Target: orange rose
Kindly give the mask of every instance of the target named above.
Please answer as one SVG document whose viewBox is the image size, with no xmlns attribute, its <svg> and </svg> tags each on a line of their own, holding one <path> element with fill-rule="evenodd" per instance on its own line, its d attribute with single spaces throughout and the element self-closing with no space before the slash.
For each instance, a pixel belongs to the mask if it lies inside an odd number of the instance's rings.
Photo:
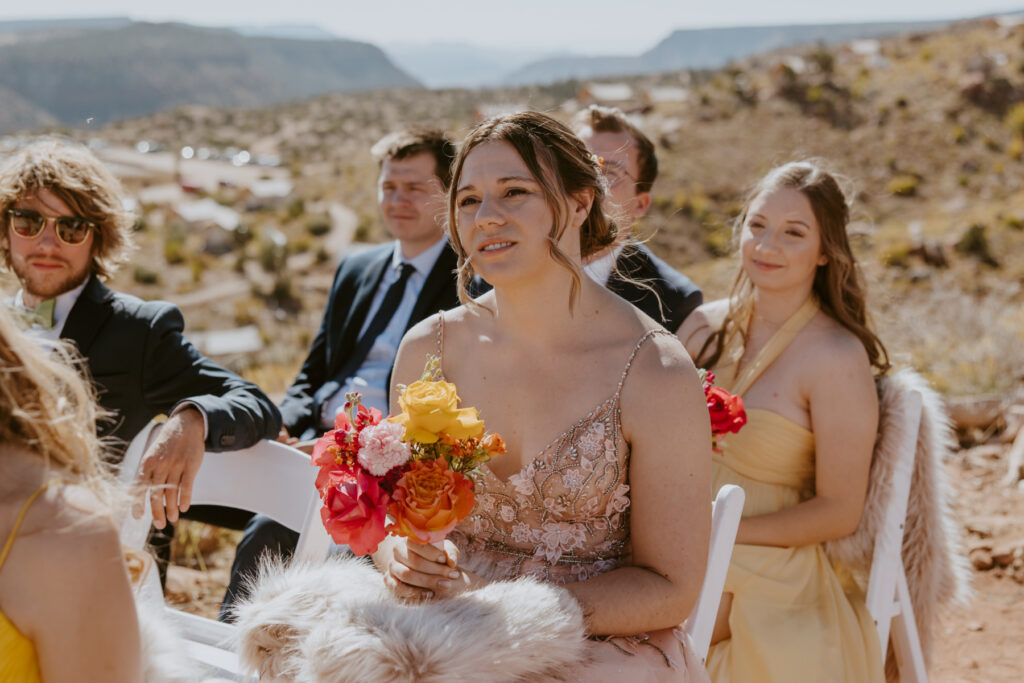
<svg viewBox="0 0 1024 683">
<path fill-rule="evenodd" d="M 482 440 L 481 445 L 489 456 L 492 458 L 498 455 L 506 454 L 506 444 L 500 435 L 496 433 L 487 434 Z"/>
<path fill-rule="evenodd" d="M 470 514 L 474 502 L 472 481 L 460 473 L 452 471 L 444 460 L 438 459 L 409 462 L 408 469 L 396 483 L 388 512 L 395 523 L 388 527 L 389 532 L 408 537 L 420 543 L 433 543 L 443 540 L 456 525 Z"/>
</svg>

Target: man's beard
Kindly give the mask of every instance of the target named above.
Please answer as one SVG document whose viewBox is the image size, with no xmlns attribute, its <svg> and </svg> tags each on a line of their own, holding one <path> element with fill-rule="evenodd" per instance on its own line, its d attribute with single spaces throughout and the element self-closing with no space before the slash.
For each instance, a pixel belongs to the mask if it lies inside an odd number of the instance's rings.
<svg viewBox="0 0 1024 683">
<path fill-rule="evenodd" d="M 43 300 L 54 298 L 79 286 L 88 279 L 91 271 L 88 267 L 79 273 L 71 273 L 57 279 L 40 275 L 32 270 L 24 261 L 12 260 L 12 269 L 20 282 L 25 293 Z"/>
</svg>

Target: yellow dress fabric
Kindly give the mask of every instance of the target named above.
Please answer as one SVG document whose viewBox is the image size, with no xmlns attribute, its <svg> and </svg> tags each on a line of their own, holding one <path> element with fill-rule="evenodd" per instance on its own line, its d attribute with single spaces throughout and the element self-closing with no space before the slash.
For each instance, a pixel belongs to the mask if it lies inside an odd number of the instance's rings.
<svg viewBox="0 0 1024 683">
<path fill-rule="evenodd" d="M 724 590 L 733 594 L 729 623 L 732 637 L 713 646 L 706 662 L 713 683 L 882 682 L 884 675 L 878 637 L 859 588 L 843 567 L 833 567 L 820 544 L 789 548 L 746 545 L 735 545 Z M 726 484 L 740 485 L 746 493 L 743 516 L 761 515 L 787 508 L 814 496 L 815 450 L 814 433 L 769 410 L 747 408 L 748 422 L 738 433 L 727 435 L 720 443 L 721 454 L 713 455 L 712 476 L 713 492 Z M 715 369 L 717 385 L 741 396 L 788 345 L 819 309 L 811 298 L 744 369 L 740 377 L 735 376 L 736 364 L 743 350 L 727 349 L 720 367 Z"/>
<path fill-rule="evenodd" d="M 0 610 L 0 679 L 0 683 L 42 683 L 36 651 L 32 642 L 20 632 Z M 39 494 L 45 490 L 48 483 L 32 494 L 23 506 L 16 519 L 11 532 L 0 554 L 0 570 L 1 570 L 14 542 L 19 527 L 29 507 Z"/>
</svg>

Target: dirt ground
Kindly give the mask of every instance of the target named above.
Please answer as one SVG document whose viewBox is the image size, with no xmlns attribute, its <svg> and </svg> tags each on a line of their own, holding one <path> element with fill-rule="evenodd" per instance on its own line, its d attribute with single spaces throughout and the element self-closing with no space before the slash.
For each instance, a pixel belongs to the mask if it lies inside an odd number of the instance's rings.
<svg viewBox="0 0 1024 683">
<path fill-rule="evenodd" d="M 1001 482 L 1007 471 L 1006 453 L 1009 446 L 995 444 L 978 446 L 961 451 L 947 464 L 947 472 L 956 490 L 954 504 L 973 560 L 985 567 L 991 557 L 993 566 L 986 570 L 975 569 L 973 573 L 975 595 L 969 606 L 948 616 L 936 630 L 931 673 L 933 681 L 966 682 L 1016 682 L 1024 679 L 1024 551 L 1024 487 L 1008 486 Z"/>
<path fill-rule="evenodd" d="M 1007 468 L 1005 445 L 991 444 L 958 451 L 947 464 L 947 474 L 954 489 L 951 499 L 964 536 L 966 550 L 985 567 L 992 558 L 992 568 L 973 571 L 974 598 L 969 605 L 945 616 L 936 628 L 930 679 L 937 683 L 1006 683 L 1024 680 L 1024 494 L 1024 488 L 1001 483 Z M 234 547 L 241 533 L 211 528 L 197 523 L 183 524 L 176 540 L 174 565 L 169 575 L 167 599 L 187 611 L 214 618 L 226 584 Z"/>
</svg>

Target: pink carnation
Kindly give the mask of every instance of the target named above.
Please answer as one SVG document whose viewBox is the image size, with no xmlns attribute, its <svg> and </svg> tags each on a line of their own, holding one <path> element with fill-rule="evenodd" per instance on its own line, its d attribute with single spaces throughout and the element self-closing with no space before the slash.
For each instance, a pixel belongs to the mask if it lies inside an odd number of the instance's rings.
<svg viewBox="0 0 1024 683">
<path fill-rule="evenodd" d="M 405 464 L 411 456 L 409 445 L 401 440 L 406 430 L 403 425 L 386 421 L 377 424 L 364 428 L 359 434 L 360 448 L 357 457 L 358 462 L 366 471 L 375 476 L 383 476 L 392 469 L 397 466 Z"/>
</svg>

